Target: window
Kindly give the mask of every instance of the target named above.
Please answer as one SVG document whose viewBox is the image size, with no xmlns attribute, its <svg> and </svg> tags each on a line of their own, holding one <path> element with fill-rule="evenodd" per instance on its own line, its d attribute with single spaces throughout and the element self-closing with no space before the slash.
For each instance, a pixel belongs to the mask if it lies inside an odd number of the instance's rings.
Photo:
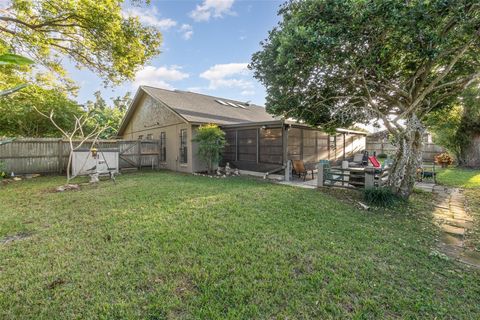
<svg viewBox="0 0 480 320">
<path fill-rule="evenodd" d="M 142 140 L 143 139 L 143 135 L 139 135 L 138 138 L 138 140 Z"/>
<path fill-rule="evenodd" d="M 185 129 L 181 129 L 180 132 L 180 163 L 186 163 L 188 162 L 187 158 L 188 160 L 187 154 L 188 156 L 187 143 L 187 130 Z"/>
<path fill-rule="evenodd" d="M 161 132 L 160 135 L 160 162 L 166 162 L 166 134 L 165 132 Z"/>
<path fill-rule="evenodd" d="M 152 140 L 152 134 L 147 134 L 146 140 L 147 139 L 148 140 Z"/>
</svg>

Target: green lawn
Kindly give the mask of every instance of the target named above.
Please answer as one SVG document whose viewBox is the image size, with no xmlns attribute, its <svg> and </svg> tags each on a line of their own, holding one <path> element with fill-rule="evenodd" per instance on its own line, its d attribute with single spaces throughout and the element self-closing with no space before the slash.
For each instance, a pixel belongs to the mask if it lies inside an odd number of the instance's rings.
<svg viewBox="0 0 480 320">
<path fill-rule="evenodd" d="M 454 168 L 442 169 L 441 168 L 438 174 L 438 183 L 448 186 L 463 188 L 467 203 L 467 209 L 474 219 L 474 226 L 466 236 L 466 245 L 475 250 L 480 251 L 480 170 L 463 169 L 452 167 Z"/>
<path fill-rule="evenodd" d="M 480 188 L 480 170 L 464 169 L 452 167 L 452 168 L 443 169 L 439 169 L 437 177 L 439 183 L 445 185 L 454 187 L 469 188 Z"/>
<path fill-rule="evenodd" d="M 434 249 L 438 229 L 431 224 L 431 194 L 415 193 L 410 205 L 399 205 L 390 211 L 362 211 L 353 206 L 355 194 L 341 191 L 331 193 L 288 187 L 245 178 L 215 179 L 161 172 L 120 175 L 116 185 L 104 181 L 97 187 L 85 187 L 79 192 L 54 193 L 49 190 L 64 182 L 62 178 L 37 178 L 0 187 L 0 238 L 20 233 L 30 237 L 0 245 L 0 319 L 176 319 L 243 319 L 354 318 L 358 319 L 387 318 L 480 318 L 480 272 L 441 257 Z M 342 202 L 333 196 L 348 199 Z"/>
<path fill-rule="evenodd" d="M 466 236 L 466 245 L 473 249 L 480 251 L 480 170 L 465 169 L 452 167 L 447 169 L 441 169 L 437 175 L 439 184 L 455 187 L 463 188 L 466 199 L 467 209 L 474 219 L 474 226 Z"/>
</svg>

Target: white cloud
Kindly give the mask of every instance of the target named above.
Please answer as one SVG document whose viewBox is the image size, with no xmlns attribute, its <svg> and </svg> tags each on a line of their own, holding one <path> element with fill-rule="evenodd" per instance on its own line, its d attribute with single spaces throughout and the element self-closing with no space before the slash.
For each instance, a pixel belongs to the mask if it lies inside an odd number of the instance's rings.
<svg viewBox="0 0 480 320">
<path fill-rule="evenodd" d="M 193 36 L 193 29 L 191 25 L 187 24 L 182 24 L 182 25 L 179 30 L 182 34 L 183 39 L 188 40 Z"/>
<path fill-rule="evenodd" d="M 231 9 L 235 0 L 204 0 L 202 4 L 196 6 L 195 10 L 191 11 L 189 15 L 191 18 L 197 22 L 205 21 L 209 21 L 211 17 L 218 18 L 222 17 L 225 13 L 231 15 L 235 14 Z"/>
<path fill-rule="evenodd" d="M 251 90 L 243 90 L 241 93 L 241 95 L 246 96 L 250 96 L 255 94 L 255 91 Z"/>
<path fill-rule="evenodd" d="M 253 88 L 253 83 L 249 79 L 248 63 L 231 63 L 227 64 L 218 64 L 211 67 L 207 70 L 200 74 L 200 77 L 209 80 L 209 84 L 208 88 L 213 90 L 222 87 L 228 87 L 230 88 L 235 87 L 240 88 L 245 90 Z"/>
<path fill-rule="evenodd" d="M 139 21 L 146 25 L 154 27 L 163 30 L 167 30 L 177 25 L 177 22 L 169 18 L 159 18 L 159 14 L 157 8 L 153 6 L 154 7 L 145 8 L 133 7 L 126 10 L 124 14 L 129 17 L 138 17 Z"/>
<path fill-rule="evenodd" d="M 159 87 L 167 89 L 171 89 L 175 88 L 169 83 L 172 82 L 179 81 L 188 78 L 190 74 L 182 72 L 180 66 L 173 65 L 171 66 L 162 66 L 157 68 L 153 66 L 147 66 L 137 72 L 133 84 L 134 87 L 142 85 L 146 85 L 150 86 Z"/>
</svg>

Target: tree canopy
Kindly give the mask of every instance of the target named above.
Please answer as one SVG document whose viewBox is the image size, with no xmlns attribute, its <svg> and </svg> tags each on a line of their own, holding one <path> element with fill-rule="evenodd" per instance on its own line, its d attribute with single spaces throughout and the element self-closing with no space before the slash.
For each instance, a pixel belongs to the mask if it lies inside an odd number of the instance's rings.
<svg viewBox="0 0 480 320">
<path fill-rule="evenodd" d="M 92 123 L 89 125 L 92 127 L 97 124 L 102 127 L 109 127 L 99 135 L 99 138 L 106 139 L 115 138 L 122 119 L 131 101 L 131 96 L 128 91 L 123 97 L 117 97 L 112 100 L 112 105 L 108 105 L 101 95 L 102 94 L 98 91 L 94 93 L 95 101 L 88 101 L 86 105 L 86 110 Z"/>
<path fill-rule="evenodd" d="M 427 119 L 426 124 L 432 132 L 435 143 L 442 145 L 450 152 L 455 155 L 458 165 L 463 166 L 479 166 L 479 161 L 480 151 L 478 151 L 478 146 L 475 141 L 480 134 L 480 92 L 479 85 L 476 84 L 466 89 L 459 98 L 455 101 L 451 107 L 437 110 Z"/>
<path fill-rule="evenodd" d="M 51 88 L 46 88 L 36 85 L 29 85 L 18 92 L 0 99 L 0 136 L 49 137 L 58 137 L 59 133 L 49 120 L 41 116 L 34 108 L 48 114 L 53 110 L 55 117 L 55 121 L 60 125 L 68 130 L 74 125 L 74 115 L 80 116 L 84 111 L 78 103 L 67 96 L 63 90 Z"/>
<path fill-rule="evenodd" d="M 476 0 L 434 0 L 430 1 L 376 0 L 292 0 L 283 5 L 278 13 L 283 17 L 278 26 L 269 32 L 268 38 L 262 44 L 262 50 L 253 55 L 250 67 L 254 72 L 254 76 L 266 86 L 267 94 L 266 103 L 267 109 L 275 114 L 302 120 L 312 125 L 326 128 L 347 127 L 355 123 L 367 123 L 378 119 L 395 136 L 399 148 L 391 177 L 391 183 L 402 196 L 408 197 L 413 187 L 413 178 L 419 159 L 423 122 L 431 111 L 448 106 L 466 87 L 480 76 L 480 44 L 479 40 L 480 16 L 480 3 Z"/>
<path fill-rule="evenodd" d="M 162 38 L 160 33 L 157 29 L 142 25 L 136 17 L 128 17 L 122 14 L 123 0 L 10 0 L 6 8 L 0 11 L 0 44 L 15 53 L 26 53 L 38 64 L 64 77 L 65 71 L 62 65 L 62 60 L 65 56 L 69 58 L 80 68 L 87 68 L 99 75 L 107 82 L 118 83 L 133 77 L 137 69 L 158 53 Z"/>
</svg>

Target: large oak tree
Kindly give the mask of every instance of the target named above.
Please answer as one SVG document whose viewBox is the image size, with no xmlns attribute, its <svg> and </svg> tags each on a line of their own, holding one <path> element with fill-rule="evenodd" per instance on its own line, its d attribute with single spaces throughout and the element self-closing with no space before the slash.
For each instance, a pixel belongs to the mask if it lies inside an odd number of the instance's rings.
<svg viewBox="0 0 480 320">
<path fill-rule="evenodd" d="M 283 5 L 278 13 L 283 17 L 278 26 L 269 32 L 268 38 L 262 44 L 262 50 L 254 54 L 250 66 L 254 71 L 254 75 L 267 87 L 267 109 L 275 114 L 302 120 L 314 126 L 321 126 L 328 129 L 362 123 L 377 121 L 384 125 L 393 136 L 398 147 L 394 164 L 391 170 L 389 185 L 399 195 L 408 198 L 413 188 L 415 172 L 421 159 L 422 134 L 424 130 L 424 120 L 434 110 L 447 107 L 466 87 L 480 76 L 480 4 L 478 0 L 311 0 L 299 1 L 293 0 Z"/>
<path fill-rule="evenodd" d="M 8 0 L 5 8 L 0 8 L 0 47 L 12 52 L 29 55 L 37 64 L 41 65 L 63 77 L 65 72 L 61 62 L 67 56 L 80 68 L 88 68 L 103 78 L 106 82 L 117 83 L 132 78 L 138 68 L 146 63 L 150 58 L 159 53 L 159 47 L 161 43 L 161 34 L 157 29 L 142 25 L 136 17 L 129 17 L 121 13 L 124 0 Z M 130 2 L 135 5 L 143 2 L 138 0 Z"/>
</svg>

